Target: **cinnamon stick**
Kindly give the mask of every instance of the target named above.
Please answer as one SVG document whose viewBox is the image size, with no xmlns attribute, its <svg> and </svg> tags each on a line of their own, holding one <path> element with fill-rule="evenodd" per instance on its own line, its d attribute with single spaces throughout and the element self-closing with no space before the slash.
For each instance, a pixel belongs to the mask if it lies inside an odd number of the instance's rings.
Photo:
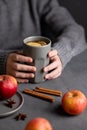
<svg viewBox="0 0 87 130">
<path fill-rule="evenodd" d="M 49 95 L 40 93 L 29 89 L 24 89 L 24 91 L 23 92 L 30 95 L 43 99 L 47 101 L 54 102 L 55 101 L 54 97 L 50 96 Z"/>
<path fill-rule="evenodd" d="M 33 90 L 35 91 L 43 93 L 49 94 L 57 96 L 62 96 L 62 92 L 58 90 L 50 89 L 41 87 L 37 87 Z"/>
</svg>

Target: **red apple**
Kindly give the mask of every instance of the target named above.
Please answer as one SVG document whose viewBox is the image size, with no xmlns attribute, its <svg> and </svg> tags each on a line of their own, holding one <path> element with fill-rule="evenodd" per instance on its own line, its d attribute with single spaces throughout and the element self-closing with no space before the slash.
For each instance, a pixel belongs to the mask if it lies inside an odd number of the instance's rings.
<svg viewBox="0 0 87 130">
<path fill-rule="evenodd" d="M 0 75 L 0 99 L 6 99 L 10 98 L 16 93 L 18 85 L 16 80 L 13 76 L 7 75 Z"/>
<path fill-rule="evenodd" d="M 63 95 L 62 100 L 62 106 L 66 113 L 70 114 L 71 115 L 77 115 L 81 113 L 86 109 L 87 103 L 87 99 L 83 92 L 82 92 L 79 90 L 72 90 L 68 91 Z"/>
<path fill-rule="evenodd" d="M 41 117 L 37 117 L 29 121 L 25 128 L 25 130 L 52 130 L 52 127 L 50 123 L 47 119 Z"/>
</svg>

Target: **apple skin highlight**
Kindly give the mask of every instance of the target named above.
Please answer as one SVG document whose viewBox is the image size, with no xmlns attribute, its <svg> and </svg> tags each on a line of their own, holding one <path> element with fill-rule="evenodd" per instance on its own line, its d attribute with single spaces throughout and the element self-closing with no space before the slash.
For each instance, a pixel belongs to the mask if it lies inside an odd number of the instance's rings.
<svg viewBox="0 0 87 130">
<path fill-rule="evenodd" d="M 12 97 L 17 91 L 18 85 L 16 80 L 13 76 L 7 75 L 0 75 L 0 99 L 7 99 Z"/>
<path fill-rule="evenodd" d="M 83 92 L 82 92 L 79 90 L 71 90 L 69 91 L 68 91 L 63 95 L 62 100 L 62 106 L 65 112 L 71 115 L 77 115 L 83 112 L 84 112 L 85 108 L 86 110 L 87 103 L 87 99 Z"/>
</svg>

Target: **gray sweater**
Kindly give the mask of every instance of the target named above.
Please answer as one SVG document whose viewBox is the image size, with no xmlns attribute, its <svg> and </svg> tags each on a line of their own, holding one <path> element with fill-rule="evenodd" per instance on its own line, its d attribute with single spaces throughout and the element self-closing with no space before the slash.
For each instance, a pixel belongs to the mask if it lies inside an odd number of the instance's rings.
<svg viewBox="0 0 87 130">
<path fill-rule="evenodd" d="M 53 38 L 55 39 L 52 43 L 52 48 L 53 46 L 57 50 L 63 64 L 63 67 L 65 67 L 67 63 L 71 60 L 73 56 L 75 56 L 85 50 L 86 46 L 85 36 L 83 28 L 76 23 L 73 19 L 69 13 L 65 8 L 61 7 L 60 6 L 57 0 L 0 0 L 0 74 L 5 74 L 6 72 L 6 61 L 8 54 L 17 50 L 22 50 L 23 46 L 23 39 L 26 37 L 34 35 L 43 35 L 43 33 L 42 26 L 42 22 L 46 23 L 45 30 L 49 27 L 55 37 Z M 45 33 L 44 35 L 46 35 L 46 31 Z"/>
</svg>

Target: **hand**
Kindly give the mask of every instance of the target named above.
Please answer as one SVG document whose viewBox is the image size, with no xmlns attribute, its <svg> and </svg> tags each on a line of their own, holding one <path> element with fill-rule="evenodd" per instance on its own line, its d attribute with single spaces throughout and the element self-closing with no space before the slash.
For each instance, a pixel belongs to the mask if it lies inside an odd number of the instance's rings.
<svg viewBox="0 0 87 130">
<path fill-rule="evenodd" d="M 62 63 L 58 55 L 56 50 L 51 50 L 48 55 L 48 56 L 50 59 L 51 63 L 47 66 L 44 68 L 44 72 L 45 72 L 48 74 L 45 75 L 45 79 L 52 79 L 56 78 L 61 75 L 62 71 Z M 49 73 L 47 73 L 48 71 Z"/>
<path fill-rule="evenodd" d="M 17 80 L 17 81 L 21 83 L 28 82 L 29 82 L 29 78 L 33 78 L 34 77 L 34 73 L 36 70 L 37 69 L 33 66 L 30 66 L 29 63 L 32 63 L 33 59 L 32 61 L 32 58 L 24 56 L 22 53 L 10 53 L 8 56 L 6 64 L 6 74 L 8 74 L 14 76 Z M 24 63 L 26 64 L 23 64 Z"/>
</svg>

